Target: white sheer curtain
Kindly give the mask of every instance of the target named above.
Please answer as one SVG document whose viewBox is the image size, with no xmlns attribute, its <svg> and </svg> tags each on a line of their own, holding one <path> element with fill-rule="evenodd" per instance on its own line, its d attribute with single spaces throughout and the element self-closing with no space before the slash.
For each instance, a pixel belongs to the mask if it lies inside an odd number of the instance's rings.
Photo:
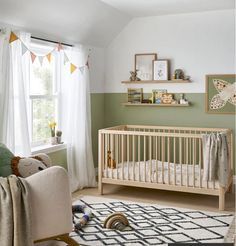
<svg viewBox="0 0 236 246">
<path fill-rule="evenodd" d="M 29 64 L 30 60 L 28 52 L 22 56 L 22 44 L 18 39 L 10 44 L 8 42 L 10 33 L 10 29 L 6 31 L 0 35 L 3 44 L 0 51 L 0 92 L 1 96 L 0 105 L 1 125 L 0 130 L 0 142 L 6 144 L 16 155 L 27 156 L 31 154 L 28 123 L 27 110 L 27 91 L 29 87 Z M 30 41 L 30 33 L 15 32 L 18 37 L 27 45 Z"/>
<path fill-rule="evenodd" d="M 86 65 L 82 70 L 78 69 L 72 74 L 68 74 L 69 68 L 68 66 L 64 67 L 68 71 L 63 74 L 67 74 L 67 78 L 61 78 L 61 86 L 62 100 L 60 104 L 61 106 L 62 118 L 61 116 L 62 127 L 65 133 L 65 139 L 67 143 L 67 160 L 68 170 L 70 178 L 71 188 L 72 191 L 86 187 L 94 187 L 97 185 L 95 179 L 95 172 L 92 153 L 91 130 L 91 117 L 90 94 L 90 87 L 89 70 Z M 72 50 L 67 53 L 73 63 L 79 66 L 85 65 L 88 57 L 88 49 L 82 47 L 72 48 Z"/>
</svg>

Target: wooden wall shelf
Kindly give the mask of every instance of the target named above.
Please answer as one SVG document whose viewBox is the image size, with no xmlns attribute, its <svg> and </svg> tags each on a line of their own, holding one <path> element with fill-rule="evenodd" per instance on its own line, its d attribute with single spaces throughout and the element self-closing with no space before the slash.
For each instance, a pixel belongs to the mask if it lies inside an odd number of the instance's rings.
<svg viewBox="0 0 236 246">
<path fill-rule="evenodd" d="M 188 80 L 177 79 L 175 80 L 149 80 L 133 81 L 123 81 L 120 83 L 129 84 L 143 84 L 148 83 L 146 84 L 150 83 L 155 84 L 162 83 L 166 84 L 164 83 L 189 83 L 192 81 Z"/>
<path fill-rule="evenodd" d="M 150 103 L 130 103 L 126 102 L 128 103 L 122 103 L 123 106 L 140 106 L 155 107 L 187 107 L 191 105 L 189 104 L 156 104 L 152 103 L 154 104 Z"/>
</svg>

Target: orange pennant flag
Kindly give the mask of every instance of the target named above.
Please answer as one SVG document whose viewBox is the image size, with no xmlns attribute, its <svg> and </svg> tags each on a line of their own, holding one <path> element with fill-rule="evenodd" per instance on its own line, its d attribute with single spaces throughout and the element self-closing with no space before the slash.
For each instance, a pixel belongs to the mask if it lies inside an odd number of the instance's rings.
<svg viewBox="0 0 236 246">
<path fill-rule="evenodd" d="M 57 48 L 58 48 L 59 53 L 61 50 L 63 50 L 63 48 L 61 44 L 62 43 L 59 43 Z"/>
<path fill-rule="evenodd" d="M 11 43 L 19 39 L 15 34 L 16 33 L 11 32 L 9 40 L 9 43 Z"/>
<path fill-rule="evenodd" d="M 70 66 L 70 70 L 71 74 L 78 68 L 73 64 L 71 62 Z"/>
<path fill-rule="evenodd" d="M 50 64 L 51 60 L 51 53 L 50 53 L 46 55 L 47 59 Z"/>
<path fill-rule="evenodd" d="M 32 62 L 33 64 L 36 58 L 36 55 L 32 52 L 30 52 Z"/>
</svg>

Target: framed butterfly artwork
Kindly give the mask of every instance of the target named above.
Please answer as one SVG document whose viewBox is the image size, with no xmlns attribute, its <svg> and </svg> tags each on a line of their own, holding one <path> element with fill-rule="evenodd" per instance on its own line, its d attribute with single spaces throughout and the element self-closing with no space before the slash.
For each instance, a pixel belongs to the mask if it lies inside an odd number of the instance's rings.
<svg viewBox="0 0 236 246">
<path fill-rule="evenodd" d="M 206 111 L 207 113 L 218 114 L 235 114 L 236 108 L 236 79 L 235 74 L 225 74 L 221 75 L 206 75 L 206 100 L 205 104 L 206 106 Z"/>
</svg>

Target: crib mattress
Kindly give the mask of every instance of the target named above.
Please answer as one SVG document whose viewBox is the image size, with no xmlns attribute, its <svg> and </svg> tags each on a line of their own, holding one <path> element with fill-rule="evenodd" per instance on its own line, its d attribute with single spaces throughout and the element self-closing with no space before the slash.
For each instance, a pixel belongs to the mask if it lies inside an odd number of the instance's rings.
<svg viewBox="0 0 236 246">
<path fill-rule="evenodd" d="M 146 162 L 142 161 L 138 162 L 123 162 L 124 167 L 122 169 L 122 163 L 119 163 L 115 169 L 105 168 L 103 172 L 104 177 L 108 178 L 128 180 L 144 182 L 161 183 L 175 185 L 181 185 L 181 168 L 182 170 L 182 185 L 185 186 L 188 184 L 188 186 L 192 186 L 199 187 L 201 179 L 201 187 L 219 188 L 219 181 L 211 182 L 207 182 L 202 179 L 203 173 L 203 169 L 200 170 L 199 165 L 195 165 L 195 166 L 187 164 L 176 164 L 172 163 L 164 162 L 153 160 L 147 160 Z M 174 175 L 174 170 L 176 170 L 176 175 Z"/>
</svg>

